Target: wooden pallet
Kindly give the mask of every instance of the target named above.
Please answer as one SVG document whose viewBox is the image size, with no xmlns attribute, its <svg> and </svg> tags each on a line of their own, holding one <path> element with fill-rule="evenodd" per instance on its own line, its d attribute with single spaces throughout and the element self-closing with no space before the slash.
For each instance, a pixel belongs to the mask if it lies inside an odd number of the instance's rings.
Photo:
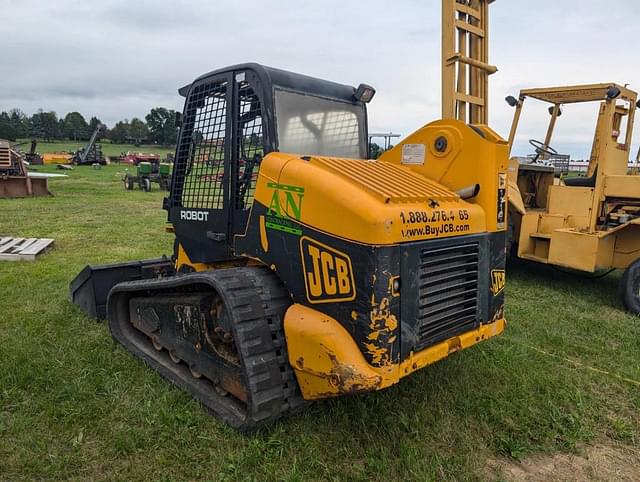
<svg viewBox="0 0 640 482">
<path fill-rule="evenodd" d="M 54 239 L 46 238 L 22 238 L 0 237 L 0 261 L 4 260 L 9 261 L 18 261 L 23 260 L 30 261 L 34 261 L 38 255 L 42 253 L 47 249 L 52 246 Z"/>
</svg>

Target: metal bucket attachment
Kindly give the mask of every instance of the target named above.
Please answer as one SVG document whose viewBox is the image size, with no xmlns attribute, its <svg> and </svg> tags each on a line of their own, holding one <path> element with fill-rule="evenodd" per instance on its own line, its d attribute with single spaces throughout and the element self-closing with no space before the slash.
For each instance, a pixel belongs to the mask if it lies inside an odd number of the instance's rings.
<svg viewBox="0 0 640 482">
<path fill-rule="evenodd" d="M 110 290 L 117 284 L 121 282 L 157 278 L 174 275 L 175 273 L 173 261 L 164 256 L 161 258 L 135 261 L 115 264 L 95 266 L 87 266 L 70 282 L 70 300 L 84 311 L 90 318 L 99 319 L 105 319 L 107 299 Z"/>
</svg>

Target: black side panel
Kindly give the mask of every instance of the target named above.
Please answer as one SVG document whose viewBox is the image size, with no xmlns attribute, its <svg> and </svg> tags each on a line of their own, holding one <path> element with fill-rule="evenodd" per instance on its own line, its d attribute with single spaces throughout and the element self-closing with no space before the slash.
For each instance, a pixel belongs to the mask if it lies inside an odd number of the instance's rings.
<svg viewBox="0 0 640 482">
<path fill-rule="evenodd" d="M 489 285 L 485 292 L 489 299 L 488 306 L 489 311 L 487 321 L 494 321 L 504 316 L 504 312 L 506 277 L 506 236 L 505 232 L 498 232 L 489 234 L 490 262 L 489 271 Z"/>
<path fill-rule="evenodd" d="M 121 282 L 156 278 L 174 274 L 174 264 L 170 259 L 164 257 L 155 259 L 97 266 L 86 266 L 71 282 L 69 288 L 70 300 L 84 311 L 90 318 L 105 319 L 107 298 L 112 287 Z"/>
<path fill-rule="evenodd" d="M 399 362 L 399 345 L 400 295 L 392 291 L 393 281 L 400 276 L 400 251 L 397 246 L 369 246 L 334 237 L 302 225 L 290 218 L 281 218 L 269 213 L 266 206 L 256 201 L 253 206 L 246 236 L 235 236 L 235 249 L 238 256 L 250 256 L 260 260 L 275 271 L 286 287 L 293 301 L 312 308 L 333 317 L 351 334 L 368 362 L 373 366 L 382 366 Z M 260 217 L 283 223 L 276 227 L 266 226 L 267 250 L 260 244 Z M 341 284 L 344 289 L 337 289 Z"/>
</svg>

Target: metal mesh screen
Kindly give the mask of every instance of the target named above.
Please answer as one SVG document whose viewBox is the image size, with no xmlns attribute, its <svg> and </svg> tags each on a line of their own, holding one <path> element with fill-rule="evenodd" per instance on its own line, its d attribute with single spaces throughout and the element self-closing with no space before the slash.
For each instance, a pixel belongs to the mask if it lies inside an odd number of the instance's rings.
<svg viewBox="0 0 640 482">
<path fill-rule="evenodd" d="M 239 185 L 236 198 L 236 209 L 247 209 L 251 207 L 253 202 L 259 164 L 263 154 L 263 134 L 262 113 L 259 99 L 253 89 L 247 82 L 243 81 L 238 84 L 239 112 L 237 133 L 238 137 L 237 144 L 239 164 L 238 169 L 238 181 Z"/>
<path fill-rule="evenodd" d="M 179 203 L 185 208 L 222 209 L 224 198 L 224 166 L 226 127 L 227 93 L 228 83 L 224 81 L 199 85 L 189 96 L 183 128 L 186 138 L 181 139 L 176 166 L 175 183 L 183 188 L 174 192 L 174 202 Z"/>
</svg>

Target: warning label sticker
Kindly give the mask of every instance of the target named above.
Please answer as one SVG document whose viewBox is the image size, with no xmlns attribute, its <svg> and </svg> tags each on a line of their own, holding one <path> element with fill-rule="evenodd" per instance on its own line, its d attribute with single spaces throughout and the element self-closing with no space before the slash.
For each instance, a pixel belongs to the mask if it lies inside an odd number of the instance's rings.
<svg viewBox="0 0 640 482">
<path fill-rule="evenodd" d="M 499 173 L 498 178 L 497 203 L 497 230 L 505 230 L 506 228 L 507 200 L 506 202 L 507 188 L 507 177 L 506 173 Z"/>
<path fill-rule="evenodd" d="M 426 148 L 424 144 L 404 144 L 402 150 L 402 164 L 415 165 L 424 165 L 425 159 Z"/>
</svg>

